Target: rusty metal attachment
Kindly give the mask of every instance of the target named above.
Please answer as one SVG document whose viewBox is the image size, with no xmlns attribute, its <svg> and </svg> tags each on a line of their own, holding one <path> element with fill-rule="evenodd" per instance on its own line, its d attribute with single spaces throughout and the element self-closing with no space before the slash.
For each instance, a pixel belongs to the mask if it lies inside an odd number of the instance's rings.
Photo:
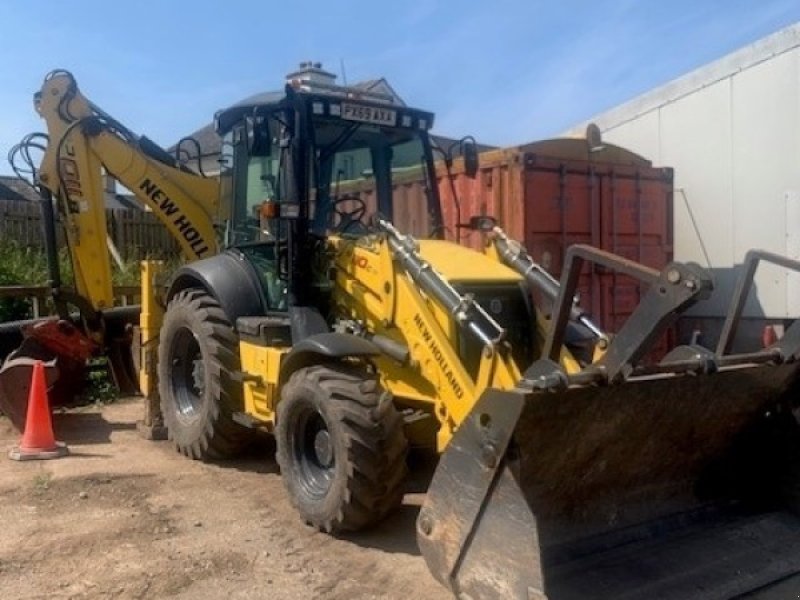
<svg viewBox="0 0 800 600">
<path fill-rule="evenodd" d="M 44 363 L 47 386 L 50 393 L 51 405 L 56 406 L 67 403 L 82 386 L 85 374 L 86 362 L 95 350 L 95 344 L 67 320 L 49 319 L 26 325 L 22 328 L 23 343 L 7 357 L 0 368 L 0 410 L 8 416 L 14 426 L 22 432 L 27 412 L 28 395 L 33 365 L 38 359 Z"/>
<path fill-rule="evenodd" d="M 101 346 L 81 330 L 79 319 L 53 318 L 20 322 L 15 328 L 13 323 L 0 330 L 0 340 L 7 346 L 0 349 L 6 353 L 8 344 L 22 342 L 9 353 L 0 367 L 0 411 L 9 416 L 15 427 L 21 431 L 24 426 L 27 402 L 27 387 L 30 380 L 31 360 L 41 360 L 45 365 L 51 406 L 65 405 L 73 401 L 85 384 L 87 364 L 90 358 L 100 353 Z M 104 342 L 103 353 L 107 357 L 109 370 L 116 386 L 122 394 L 133 394 L 138 392 L 137 372 L 133 359 L 133 324 L 138 317 L 139 306 L 127 306 L 110 309 L 98 314 L 95 320 L 96 326 L 101 328 Z"/>
</svg>

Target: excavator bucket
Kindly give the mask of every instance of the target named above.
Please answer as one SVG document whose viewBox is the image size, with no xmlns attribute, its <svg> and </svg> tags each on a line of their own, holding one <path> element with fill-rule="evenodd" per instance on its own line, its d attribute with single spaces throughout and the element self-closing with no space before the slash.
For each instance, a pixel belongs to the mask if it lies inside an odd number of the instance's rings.
<svg viewBox="0 0 800 600">
<path fill-rule="evenodd" d="M 680 268 L 654 281 L 639 308 L 610 344 L 605 359 L 577 374 L 567 374 L 546 354 L 558 338 L 557 323 L 547 337 L 545 357 L 533 364 L 515 390 L 487 389 L 459 428 L 441 458 L 417 522 L 418 543 L 431 572 L 458 597 L 565 600 L 604 598 L 689 600 L 749 596 L 800 573 L 800 428 L 796 415 L 800 401 L 800 321 L 788 329 L 782 339 L 769 348 L 747 354 L 727 354 L 757 260 L 769 259 L 800 271 L 800 264 L 761 253 L 747 257 L 745 283 L 740 282 L 717 353 L 695 346 L 678 347 L 657 365 L 635 366 L 653 338 L 685 304 L 669 286 L 671 281 L 684 290 L 704 283 Z M 655 324 L 649 331 L 642 328 L 646 316 Z"/>
<path fill-rule="evenodd" d="M 72 398 L 83 385 L 86 361 L 92 354 L 94 345 L 69 322 L 52 319 L 48 319 L 28 324 L 22 327 L 23 342 L 18 348 L 10 353 L 0 368 L 0 411 L 7 416 L 19 431 L 23 431 L 27 412 L 28 393 L 33 365 L 36 361 L 43 361 L 45 368 L 46 380 L 50 393 L 51 405 L 63 404 Z"/>
<path fill-rule="evenodd" d="M 6 323 L 0 330 L 0 352 L 6 353 L 11 344 L 20 343 L 5 359 L 0 366 L 0 411 L 9 417 L 15 427 L 21 431 L 24 427 L 32 365 L 37 360 L 44 362 L 50 397 L 51 406 L 66 405 L 73 401 L 85 385 L 87 362 L 98 351 L 98 346 L 70 320 L 54 318 L 46 318 L 29 321 L 19 322 L 17 327 Z M 102 315 L 105 348 L 103 353 L 107 358 L 111 376 L 121 394 L 130 395 L 138 392 L 137 370 L 134 365 L 132 350 L 132 325 L 138 318 L 139 306 L 127 306 L 105 310 Z"/>
<path fill-rule="evenodd" d="M 33 365 L 41 359 L 25 355 L 11 355 L 0 369 L 0 411 L 9 418 L 15 428 L 20 432 L 24 431 L 27 412 L 27 404 L 32 378 Z M 54 358 L 43 362 L 47 387 L 50 391 L 59 377 L 59 371 Z"/>
</svg>

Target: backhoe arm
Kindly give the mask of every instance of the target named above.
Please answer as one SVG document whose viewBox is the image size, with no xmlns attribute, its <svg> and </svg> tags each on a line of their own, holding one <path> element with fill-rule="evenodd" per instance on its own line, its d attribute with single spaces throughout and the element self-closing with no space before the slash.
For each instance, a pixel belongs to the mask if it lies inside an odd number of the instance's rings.
<svg viewBox="0 0 800 600">
<path fill-rule="evenodd" d="M 180 244 L 183 254 L 189 259 L 199 259 L 216 253 L 218 243 L 214 228 L 215 222 L 225 216 L 219 214 L 218 179 L 204 177 L 180 168 L 165 152 L 145 138 L 135 135 L 88 101 L 80 92 L 72 75 L 65 71 L 54 71 L 46 79 L 40 92 L 35 95 L 35 107 L 47 124 L 49 143 L 40 168 L 39 182 L 55 196 L 65 224 L 67 243 L 72 258 L 76 292 L 87 300 L 95 310 L 112 307 L 113 303 L 111 268 L 107 243 L 106 218 L 102 172 L 106 171 L 132 192 L 139 201 L 151 209 Z"/>
</svg>

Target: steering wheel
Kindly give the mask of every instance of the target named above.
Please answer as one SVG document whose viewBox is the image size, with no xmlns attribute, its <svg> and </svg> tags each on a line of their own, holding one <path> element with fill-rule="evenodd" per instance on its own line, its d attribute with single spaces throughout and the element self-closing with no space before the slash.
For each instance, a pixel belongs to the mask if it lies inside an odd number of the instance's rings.
<svg viewBox="0 0 800 600">
<path fill-rule="evenodd" d="M 335 199 L 332 204 L 332 212 L 339 217 L 339 221 L 335 228 L 340 231 L 345 232 L 354 224 L 361 224 L 361 220 L 366 213 L 367 206 L 364 200 L 357 196 L 353 195 L 344 195 Z M 340 205 L 347 202 L 355 203 L 355 207 L 350 210 L 344 210 Z"/>
</svg>

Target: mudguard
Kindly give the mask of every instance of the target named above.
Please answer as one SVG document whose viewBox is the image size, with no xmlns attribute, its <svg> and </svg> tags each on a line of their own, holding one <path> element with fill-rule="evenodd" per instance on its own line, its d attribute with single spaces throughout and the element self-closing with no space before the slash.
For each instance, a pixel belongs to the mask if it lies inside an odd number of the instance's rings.
<svg viewBox="0 0 800 600">
<path fill-rule="evenodd" d="M 292 349 L 282 361 L 280 378 L 284 382 L 291 373 L 304 366 L 318 362 L 320 356 L 331 359 L 338 359 L 348 357 L 356 357 L 375 356 L 381 353 L 378 347 L 367 339 L 350 334 L 334 332 L 328 332 L 311 336 L 293 345 Z"/>
<path fill-rule="evenodd" d="M 243 255 L 233 250 L 228 250 L 212 257 L 194 262 L 178 269 L 174 275 L 167 294 L 167 301 L 184 289 L 195 287 L 203 288 L 217 300 L 231 323 L 235 323 L 238 317 L 265 314 L 265 301 L 256 275 Z"/>
</svg>

